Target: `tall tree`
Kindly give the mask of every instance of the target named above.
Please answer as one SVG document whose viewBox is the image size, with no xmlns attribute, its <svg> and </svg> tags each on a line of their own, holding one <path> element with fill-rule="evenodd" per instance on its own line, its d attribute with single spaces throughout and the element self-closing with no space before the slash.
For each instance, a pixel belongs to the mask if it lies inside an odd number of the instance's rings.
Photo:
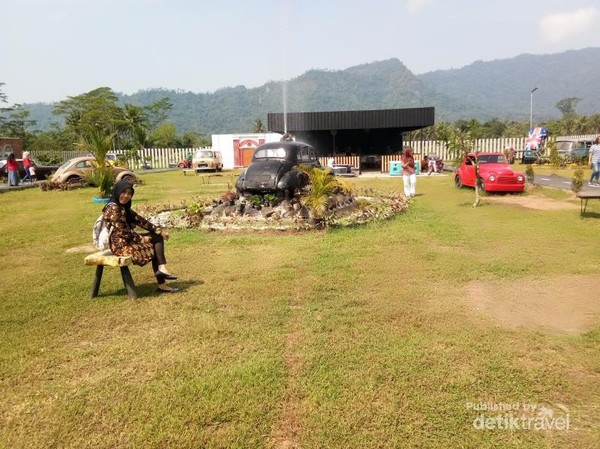
<svg viewBox="0 0 600 449">
<path fill-rule="evenodd" d="M 149 139 L 152 146 L 161 147 L 177 147 L 176 125 L 172 123 L 165 123 L 167 122 L 161 124 L 150 134 Z"/>
<path fill-rule="evenodd" d="M 123 119 L 123 113 L 121 108 L 118 104 L 118 97 L 109 87 L 101 87 L 84 94 L 75 97 L 71 97 L 58 103 L 53 110 L 54 114 L 64 116 L 66 127 L 74 131 L 77 136 L 81 137 L 93 132 L 99 131 L 109 135 L 114 135 Z"/>
<path fill-rule="evenodd" d="M 569 97 L 571 98 L 566 98 L 562 99 L 556 103 L 556 107 L 562 114 L 564 118 L 571 118 L 575 116 L 576 112 L 575 110 L 581 98 L 573 97 Z"/>
<path fill-rule="evenodd" d="M 167 97 L 165 97 L 152 103 L 144 107 L 144 111 L 146 115 L 148 122 L 148 128 L 150 132 L 154 131 L 159 125 L 167 120 L 173 107 L 172 101 Z"/>
<path fill-rule="evenodd" d="M 260 118 L 259 118 L 254 121 L 253 132 L 258 133 L 264 133 L 266 129 L 264 125 L 264 124 Z"/>
<path fill-rule="evenodd" d="M 30 112 L 19 105 L 15 105 L 8 117 L 3 119 L 0 123 L 0 133 L 4 134 L 11 137 L 18 137 L 22 140 L 24 148 L 28 148 L 33 138 L 33 134 L 28 129 L 36 125 L 36 121 L 29 118 Z"/>
<path fill-rule="evenodd" d="M 3 103 L 7 103 L 8 101 L 8 99 L 7 95 L 3 92 L 2 87 L 3 86 L 6 84 L 2 82 L 0 82 L 0 102 Z"/>
</svg>

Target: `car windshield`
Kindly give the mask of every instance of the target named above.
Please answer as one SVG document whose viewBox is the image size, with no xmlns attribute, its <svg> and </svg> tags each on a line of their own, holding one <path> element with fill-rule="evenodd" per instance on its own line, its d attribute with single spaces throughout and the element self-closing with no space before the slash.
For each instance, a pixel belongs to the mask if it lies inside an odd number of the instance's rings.
<svg viewBox="0 0 600 449">
<path fill-rule="evenodd" d="M 214 156 L 214 155 L 213 151 L 198 151 L 195 156 L 196 159 L 207 158 L 213 158 Z"/>
<path fill-rule="evenodd" d="M 284 148 L 266 148 L 264 149 L 259 149 L 255 152 L 254 157 L 256 159 L 283 158 L 285 158 L 286 152 Z"/>
<path fill-rule="evenodd" d="M 72 162 L 72 160 L 68 160 L 62 164 L 59 168 L 65 168 L 69 166 Z"/>
<path fill-rule="evenodd" d="M 503 155 L 499 155 L 493 154 L 495 155 L 480 155 L 478 158 L 480 164 L 491 163 L 507 164 L 505 157 Z"/>
<path fill-rule="evenodd" d="M 566 151 L 570 149 L 573 145 L 573 142 L 567 141 L 557 141 L 556 144 L 558 151 Z"/>
</svg>

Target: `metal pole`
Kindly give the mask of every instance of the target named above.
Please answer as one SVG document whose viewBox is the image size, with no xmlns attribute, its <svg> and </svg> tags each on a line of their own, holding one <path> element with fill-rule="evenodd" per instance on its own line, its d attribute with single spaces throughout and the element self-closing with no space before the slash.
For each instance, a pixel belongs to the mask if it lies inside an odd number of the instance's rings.
<svg viewBox="0 0 600 449">
<path fill-rule="evenodd" d="M 533 128 L 533 119 L 532 121 L 533 115 L 533 94 L 538 88 L 536 87 L 530 91 L 530 129 Z"/>
</svg>

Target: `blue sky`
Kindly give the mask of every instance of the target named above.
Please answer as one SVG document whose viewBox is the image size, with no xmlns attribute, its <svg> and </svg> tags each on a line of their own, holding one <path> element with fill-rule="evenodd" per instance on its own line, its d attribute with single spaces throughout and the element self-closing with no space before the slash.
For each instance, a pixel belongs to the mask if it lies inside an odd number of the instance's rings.
<svg viewBox="0 0 600 449">
<path fill-rule="evenodd" d="M 357 65 L 396 57 L 415 74 L 441 69 L 460 68 L 478 60 L 488 61 L 513 57 L 524 53 L 546 54 L 590 47 L 600 47 L 600 5 L 597 0 L 319 0 L 196 0 L 0 0 L 2 38 L 0 42 L 0 82 L 11 103 L 50 102 L 81 94 L 100 86 L 107 86 L 118 92 L 129 94 L 141 89 L 156 88 L 178 89 L 195 92 L 213 92 L 219 88 L 241 85 L 252 88 L 273 80 L 295 78 L 310 69 L 340 70 Z"/>
</svg>

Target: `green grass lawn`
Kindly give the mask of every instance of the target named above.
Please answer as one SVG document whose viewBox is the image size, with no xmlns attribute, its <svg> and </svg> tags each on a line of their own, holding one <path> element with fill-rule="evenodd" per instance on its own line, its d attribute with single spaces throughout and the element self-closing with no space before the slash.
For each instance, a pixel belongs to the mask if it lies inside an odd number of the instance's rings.
<svg viewBox="0 0 600 449">
<path fill-rule="evenodd" d="M 85 254 L 76 249 L 91 242 L 91 228 L 101 209 L 91 201 L 94 190 L 52 191 L 29 190 L 0 194 L 0 256 L 3 282 L 0 308 L 0 448 L 118 448 L 133 447 L 196 448 L 399 448 L 450 447 L 591 448 L 600 446 L 600 324 L 580 333 L 557 333 L 534 327 L 505 327 L 467 302 L 468 287 L 474 282 L 519 286 L 530 281 L 599 276 L 600 204 L 589 203 L 590 216 L 581 220 L 577 204 L 566 210 L 533 210 L 483 199 L 481 208 L 472 208 L 473 190 L 455 190 L 450 176 L 418 178 L 417 195 L 409 211 L 391 220 L 350 229 L 295 233 L 234 233 L 174 231 L 166 249 L 170 270 L 178 275 L 181 292 L 171 295 L 157 294 L 150 266 L 132 268 L 140 299 L 128 300 L 117 269 L 106 268 L 98 299 L 88 299 L 95 268 L 82 265 Z M 570 414 L 570 430 L 476 430 L 472 423 L 482 413 L 469 408 L 468 403 L 527 403 L 550 408 L 560 415 Z M 205 186 L 198 177 L 173 172 L 143 175 L 143 185 L 136 188 L 134 204 L 180 203 L 198 196 L 216 197 L 227 189 L 228 178 L 214 178 Z M 355 186 L 385 192 L 402 189 L 401 178 L 357 178 Z M 542 188 L 526 193 L 568 203 L 572 198 L 546 194 Z M 598 289 L 581 293 L 598 298 Z"/>
</svg>

